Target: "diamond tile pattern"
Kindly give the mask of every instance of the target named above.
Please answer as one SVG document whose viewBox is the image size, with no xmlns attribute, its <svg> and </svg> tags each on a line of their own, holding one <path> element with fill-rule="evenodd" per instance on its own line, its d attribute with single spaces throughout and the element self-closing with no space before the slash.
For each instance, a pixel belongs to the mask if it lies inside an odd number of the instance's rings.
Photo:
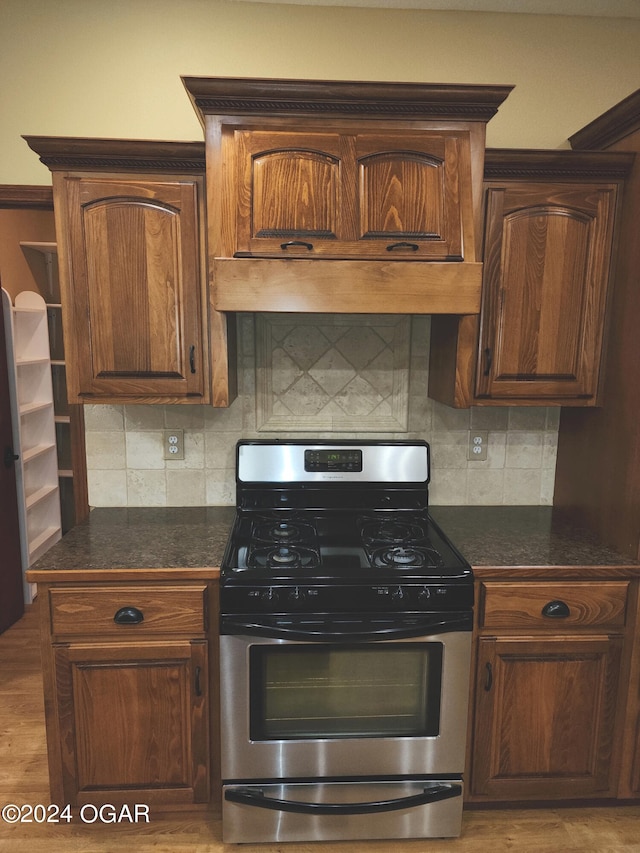
<svg viewBox="0 0 640 853">
<path fill-rule="evenodd" d="M 311 431 L 328 430 L 338 432 L 400 432 L 408 430 L 408 381 L 410 338 L 410 318 L 406 316 L 384 315 L 289 315 L 269 314 L 256 317 L 256 406 L 257 428 L 261 431 Z"/>
</svg>

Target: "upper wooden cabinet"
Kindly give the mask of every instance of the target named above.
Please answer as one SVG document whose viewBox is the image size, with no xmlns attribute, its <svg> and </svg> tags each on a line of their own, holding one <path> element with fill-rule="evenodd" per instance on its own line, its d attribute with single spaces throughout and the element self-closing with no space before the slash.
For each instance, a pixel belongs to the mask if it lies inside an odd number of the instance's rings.
<svg viewBox="0 0 640 853">
<path fill-rule="evenodd" d="M 243 130 L 234 130 L 232 143 L 237 164 L 237 194 L 228 213 L 236 218 L 235 255 L 262 255 L 274 257 L 375 258 L 386 261 L 390 258 L 462 261 L 464 237 L 473 234 L 471 186 L 468 148 L 458 134 L 434 131 L 422 134 L 394 133 L 334 133 Z"/>
<path fill-rule="evenodd" d="M 614 228 L 624 177 L 631 163 L 625 156 L 584 155 L 569 151 L 513 151 L 489 150 L 486 155 L 483 293 L 480 319 L 474 334 L 461 335 L 458 322 L 436 328 L 435 339 L 447 338 L 456 363 L 458 385 L 452 393 L 454 405 L 524 403 L 534 404 L 597 405 L 600 392 L 600 375 L 614 244 Z M 443 397 L 436 377 L 434 396 Z M 475 359 L 470 353 L 470 346 L 477 347 Z"/>
<path fill-rule="evenodd" d="M 512 87 L 476 87 L 225 78 L 185 78 L 185 85 L 206 129 L 209 243 L 212 261 L 213 305 L 217 310 L 400 313 L 478 313 L 480 306 L 481 269 L 478 236 L 485 126 Z"/>
<path fill-rule="evenodd" d="M 207 294 L 205 283 L 204 148 L 196 143 L 137 143 L 108 140 L 65 140 L 28 136 L 27 142 L 52 170 L 65 338 L 68 344 L 68 392 L 70 402 L 183 402 L 228 404 L 233 395 L 228 378 L 226 327 L 215 317 L 218 386 L 211 392 Z"/>
</svg>

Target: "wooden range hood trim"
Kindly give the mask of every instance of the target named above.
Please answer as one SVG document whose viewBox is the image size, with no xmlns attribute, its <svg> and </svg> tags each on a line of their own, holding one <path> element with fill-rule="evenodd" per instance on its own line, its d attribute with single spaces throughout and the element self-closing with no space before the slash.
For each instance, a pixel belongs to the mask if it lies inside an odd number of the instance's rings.
<svg viewBox="0 0 640 853">
<path fill-rule="evenodd" d="M 479 314 L 481 298 L 482 263 L 403 261 L 376 261 L 334 260 L 330 261 L 298 259 L 214 258 L 212 299 L 215 310 L 225 312 L 262 312 L 412 314 Z"/>
<path fill-rule="evenodd" d="M 514 87 L 510 85 L 471 85 L 305 80 L 266 78 L 191 77 L 183 76 L 182 80 L 193 105 L 204 126 L 204 115 L 246 115 L 333 116 L 371 118 L 444 119 L 488 122 Z"/>
</svg>

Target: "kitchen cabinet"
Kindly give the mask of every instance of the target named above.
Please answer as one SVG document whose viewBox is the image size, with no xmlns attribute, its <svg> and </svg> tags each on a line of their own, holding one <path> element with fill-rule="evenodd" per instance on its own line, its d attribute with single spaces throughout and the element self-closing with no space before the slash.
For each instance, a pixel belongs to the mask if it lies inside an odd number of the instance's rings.
<svg viewBox="0 0 640 853">
<path fill-rule="evenodd" d="M 474 687 L 475 699 L 472 729 L 470 800 L 476 802 L 616 797 L 618 788 L 618 755 L 623 723 L 625 687 L 622 670 L 627 630 L 627 603 L 629 580 L 589 581 L 486 580 L 478 582 L 477 642 Z"/>
<path fill-rule="evenodd" d="M 485 162 L 485 204 L 482 303 L 479 319 L 470 324 L 469 318 L 436 320 L 432 343 L 434 366 L 430 395 L 452 405 L 537 405 L 594 406 L 600 403 L 602 393 L 601 368 L 606 338 L 611 273 L 615 251 L 615 225 L 630 160 L 624 155 L 585 155 L 569 151 L 487 150 Z"/>
<path fill-rule="evenodd" d="M 229 381 L 229 338 L 223 318 L 209 314 L 205 272 L 204 174 L 203 147 L 195 143 L 157 143 L 27 137 L 27 142 L 52 170 L 67 364 L 67 384 L 70 403 L 105 402 L 208 403 L 227 406 L 234 393 L 233 380 Z M 209 334 L 211 330 L 213 365 L 210 369 Z"/>
<path fill-rule="evenodd" d="M 210 791 L 209 654 L 207 632 L 209 589 L 206 583 L 175 580 L 167 582 L 70 583 L 38 585 L 45 613 L 44 677 L 47 700 L 46 716 L 52 801 L 71 805 L 142 802 L 161 808 L 209 803 Z"/>
<path fill-rule="evenodd" d="M 233 158 L 237 164 L 236 194 L 228 199 L 227 219 L 236 220 L 235 255 L 265 255 L 272 257 L 370 258 L 387 261 L 391 258 L 462 261 L 464 236 L 472 234 L 472 207 L 469 153 L 463 134 L 436 130 L 413 135 L 406 131 L 376 133 L 233 129 Z"/>
<path fill-rule="evenodd" d="M 478 236 L 485 126 L 512 87 L 458 86 L 222 78 L 184 78 L 184 82 L 206 131 L 208 194 L 207 204 L 213 304 L 218 311 L 272 311 L 400 313 L 479 312 L 481 270 Z"/>
</svg>

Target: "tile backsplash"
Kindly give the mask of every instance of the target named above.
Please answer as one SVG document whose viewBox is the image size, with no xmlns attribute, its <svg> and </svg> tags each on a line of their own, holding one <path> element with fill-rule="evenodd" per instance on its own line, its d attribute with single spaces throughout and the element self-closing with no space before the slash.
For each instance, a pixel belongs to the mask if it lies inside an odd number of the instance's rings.
<svg viewBox="0 0 640 853">
<path fill-rule="evenodd" d="M 99 405 L 85 406 L 89 501 L 92 506 L 167 506 L 226 505 L 235 503 L 235 443 L 239 438 L 268 437 L 417 438 L 429 441 L 432 453 L 431 503 L 455 505 L 552 505 L 559 409 L 540 407 L 476 407 L 466 410 L 454 410 L 427 398 L 430 318 L 420 316 L 247 314 L 238 316 L 239 350 L 239 394 L 229 409 L 187 405 Z M 163 460 L 163 429 L 184 429 L 185 460 Z M 471 429 L 488 431 L 487 461 L 468 460 Z"/>
</svg>

